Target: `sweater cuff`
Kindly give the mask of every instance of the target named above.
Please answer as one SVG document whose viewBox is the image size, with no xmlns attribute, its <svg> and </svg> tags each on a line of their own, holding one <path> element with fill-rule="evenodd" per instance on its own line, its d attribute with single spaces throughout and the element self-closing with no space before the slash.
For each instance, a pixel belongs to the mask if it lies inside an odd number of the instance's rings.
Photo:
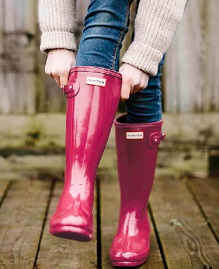
<svg viewBox="0 0 219 269">
<path fill-rule="evenodd" d="M 148 73 L 153 76 L 155 76 L 156 75 L 158 70 L 158 66 L 163 56 L 163 55 L 160 51 L 153 49 L 153 48 L 139 42 L 134 41 L 129 47 L 127 51 L 122 58 L 122 62 L 129 64 L 138 68 Z"/>
<path fill-rule="evenodd" d="M 78 50 L 77 49 L 75 38 L 73 33 L 65 32 L 45 32 L 47 33 L 43 33 L 41 37 L 41 41 L 40 50 L 43 52 L 45 52 L 50 49 L 59 49 L 57 48 L 68 49 L 74 51 Z"/>
</svg>

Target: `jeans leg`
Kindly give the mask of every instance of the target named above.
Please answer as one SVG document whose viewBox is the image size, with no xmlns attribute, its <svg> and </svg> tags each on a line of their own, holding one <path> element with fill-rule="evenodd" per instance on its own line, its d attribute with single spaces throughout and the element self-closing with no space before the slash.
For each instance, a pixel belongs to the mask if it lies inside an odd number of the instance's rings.
<svg viewBox="0 0 219 269">
<path fill-rule="evenodd" d="M 127 121 L 131 123 L 135 123 L 142 122 L 140 123 L 155 122 L 161 120 L 162 116 L 161 90 L 161 78 L 162 74 L 161 70 L 164 62 L 164 56 L 159 65 L 157 75 L 155 76 L 150 77 L 148 84 L 148 86 L 143 90 L 134 94 L 130 95 L 129 99 L 126 101 L 127 111 Z"/>
<path fill-rule="evenodd" d="M 121 48 L 121 44 L 124 37 L 128 29 L 129 17 L 129 10 L 130 0 L 91 0 L 90 4 L 88 8 L 88 13 L 86 17 L 85 16 L 84 28 L 81 39 L 77 56 L 76 63 L 77 66 L 93 66 L 102 67 L 118 71 L 119 57 L 119 53 Z"/>
</svg>

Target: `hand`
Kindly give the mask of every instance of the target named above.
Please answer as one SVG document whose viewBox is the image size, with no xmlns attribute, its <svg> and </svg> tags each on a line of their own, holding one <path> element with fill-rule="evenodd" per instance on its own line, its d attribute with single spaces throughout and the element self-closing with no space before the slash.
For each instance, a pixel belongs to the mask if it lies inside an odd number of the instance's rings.
<svg viewBox="0 0 219 269">
<path fill-rule="evenodd" d="M 75 57 L 74 52 L 66 49 L 53 49 L 48 52 L 48 55 L 45 67 L 45 73 L 54 78 L 59 87 L 62 87 L 67 84 L 70 69 L 74 66 L 76 61 Z"/>
<path fill-rule="evenodd" d="M 121 100 L 124 101 L 128 99 L 130 94 L 133 94 L 144 89 L 147 86 L 149 78 L 149 74 L 135 67 L 125 63 L 120 67 L 119 72 L 121 73 L 122 77 L 121 97 Z"/>
</svg>

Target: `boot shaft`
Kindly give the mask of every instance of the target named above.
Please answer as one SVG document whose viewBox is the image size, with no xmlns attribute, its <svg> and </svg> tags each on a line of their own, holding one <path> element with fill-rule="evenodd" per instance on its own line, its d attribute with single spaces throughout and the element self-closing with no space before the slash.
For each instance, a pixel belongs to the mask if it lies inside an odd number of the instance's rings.
<svg viewBox="0 0 219 269">
<path fill-rule="evenodd" d="M 80 180 L 79 184 L 82 184 L 81 179 L 94 178 L 96 173 L 97 168 L 108 138 L 115 114 L 119 103 L 121 83 L 121 75 L 118 73 L 107 69 L 91 67 L 73 67 L 70 73 L 68 85 L 64 89 L 67 98 L 66 115 L 66 181 L 70 182 L 73 175 L 74 179 L 74 184 L 77 184 L 77 179 Z"/>
<path fill-rule="evenodd" d="M 144 210 L 148 202 L 148 198 L 153 184 L 158 148 L 160 142 L 164 135 L 161 133 L 162 121 L 151 123 L 126 123 L 126 115 L 120 117 L 115 121 L 118 167 L 118 172 L 121 195 L 121 208 L 129 210 L 132 208 L 139 208 L 141 214 Z"/>
</svg>

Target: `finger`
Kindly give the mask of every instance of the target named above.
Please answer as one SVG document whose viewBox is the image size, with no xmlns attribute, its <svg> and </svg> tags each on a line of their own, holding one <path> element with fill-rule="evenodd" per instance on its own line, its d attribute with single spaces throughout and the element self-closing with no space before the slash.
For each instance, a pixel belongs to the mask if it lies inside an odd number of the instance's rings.
<svg viewBox="0 0 219 269">
<path fill-rule="evenodd" d="M 130 91 L 130 94 L 133 94 L 139 91 L 135 88 L 137 87 L 135 87 L 131 89 L 133 90 Z"/>
<path fill-rule="evenodd" d="M 45 74 L 49 75 L 49 76 L 53 77 L 53 75 L 49 68 L 45 67 Z"/>
<path fill-rule="evenodd" d="M 144 89 L 142 88 L 144 87 L 140 87 L 139 85 L 137 85 L 133 87 L 130 93 L 130 94 L 134 94 Z"/>
<path fill-rule="evenodd" d="M 63 75 L 65 76 L 61 76 L 60 79 L 60 86 L 61 88 L 67 84 L 68 80 L 68 75 Z"/>
<path fill-rule="evenodd" d="M 141 84 L 134 86 L 131 92 L 130 93 L 130 94 L 134 94 L 143 90 L 147 87 L 147 83 L 141 83 Z"/>
<path fill-rule="evenodd" d="M 128 99 L 131 91 L 132 90 L 132 86 L 131 86 L 130 82 L 126 81 L 127 82 L 122 82 L 121 93 L 121 100 L 124 101 Z"/>
</svg>

